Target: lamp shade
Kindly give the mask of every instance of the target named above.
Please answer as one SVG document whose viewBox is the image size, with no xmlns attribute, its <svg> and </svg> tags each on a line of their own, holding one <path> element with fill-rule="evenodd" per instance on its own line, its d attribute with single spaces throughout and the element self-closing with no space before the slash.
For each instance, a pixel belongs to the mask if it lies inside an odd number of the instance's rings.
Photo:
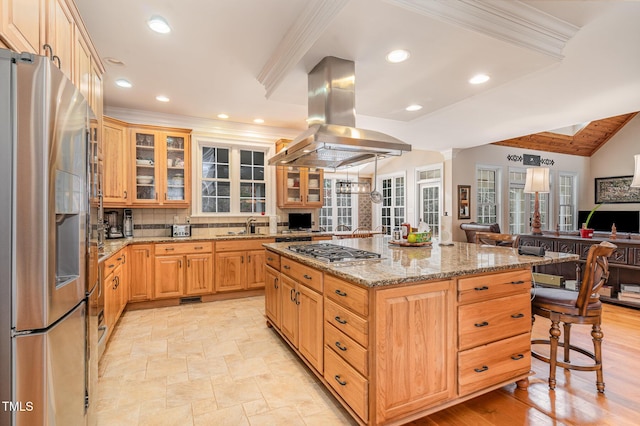
<svg viewBox="0 0 640 426">
<path fill-rule="evenodd" d="M 526 171 L 526 178 L 524 190 L 525 193 L 546 193 L 550 192 L 549 175 L 549 168 L 543 167 L 537 168 L 528 168 Z"/>
<path fill-rule="evenodd" d="M 634 174 L 632 182 L 630 186 L 633 187 L 640 187 L 640 154 L 637 154 L 634 156 L 635 160 L 635 165 Z"/>
</svg>

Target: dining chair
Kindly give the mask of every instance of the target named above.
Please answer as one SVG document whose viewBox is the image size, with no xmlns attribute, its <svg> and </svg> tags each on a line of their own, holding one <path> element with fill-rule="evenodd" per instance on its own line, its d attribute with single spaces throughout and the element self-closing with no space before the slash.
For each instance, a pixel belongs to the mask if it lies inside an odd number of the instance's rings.
<svg viewBox="0 0 640 426">
<path fill-rule="evenodd" d="M 603 379 L 601 342 L 604 336 L 601 329 L 602 309 L 598 291 L 606 282 L 609 274 L 608 263 L 608 257 L 617 249 L 616 245 L 604 241 L 599 244 L 594 244 L 589 249 L 578 291 L 550 288 L 532 288 L 532 325 L 536 315 L 551 319 L 550 339 L 532 339 L 532 345 L 549 345 L 549 357 L 532 349 L 532 356 L 550 364 L 550 370 L 548 382 L 550 390 L 556 388 L 556 367 L 584 371 L 596 371 L 596 385 L 598 392 L 603 393 L 605 385 Z M 593 351 L 570 344 L 571 324 L 588 324 L 592 326 L 591 335 L 593 342 Z M 570 356 L 572 351 L 577 352 L 593 360 L 593 364 L 571 363 Z M 558 347 L 563 347 L 563 361 L 558 360 Z M 558 325 L 563 322 L 563 342 L 559 341 L 562 333 Z"/>
<path fill-rule="evenodd" d="M 516 234 L 507 234 L 491 232 L 475 232 L 475 240 L 476 244 L 483 244 L 488 245 L 509 247 L 518 248 L 520 236 Z"/>
</svg>

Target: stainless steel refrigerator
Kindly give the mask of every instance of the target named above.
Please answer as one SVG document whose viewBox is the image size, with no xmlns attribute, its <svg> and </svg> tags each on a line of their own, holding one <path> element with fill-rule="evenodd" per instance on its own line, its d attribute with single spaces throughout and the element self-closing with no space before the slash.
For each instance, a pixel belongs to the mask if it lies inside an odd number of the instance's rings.
<svg viewBox="0 0 640 426">
<path fill-rule="evenodd" d="M 90 416 L 97 377 L 97 318 L 88 314 L 94 303 L 98 280 L 96 243 L 90 244 L 93 231 L 91 226 L 89 197 L 91 186 L 89 163 L 90 147 L 89 109 L 85 99 L 49 58 L 26 54 L 18 54 L 0 48 L 0 272 L 0 421 L 1 425 L 81 425 L 95 422 Z"/>
</svg>

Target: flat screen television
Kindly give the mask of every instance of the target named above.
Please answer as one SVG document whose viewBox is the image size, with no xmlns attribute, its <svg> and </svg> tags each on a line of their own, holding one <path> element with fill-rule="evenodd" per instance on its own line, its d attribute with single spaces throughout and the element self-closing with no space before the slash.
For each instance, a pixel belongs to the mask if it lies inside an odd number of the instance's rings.
<svg viewBox="0 0 640 426">
<path fill-rule="evenodd" d="M 311 213 L 289 213 L 289 217 L 288 224 L 289 230 L 310 230 L 312 226 L 312 222 Z"/>
<path fill-rule="evenodd" d="M 638 233 L 640 230 L 640 211 L 610 211 L 599 209 L 594 212 L 591 218 L 588 226 L 596 231 L 611 231 L 612 225 L 615 222 L 617 232 L 621 232 Z M 579 211 L 578 218 L 579 229 L 585 221 L 590 212 L 591 211 Z"/>
</svg>

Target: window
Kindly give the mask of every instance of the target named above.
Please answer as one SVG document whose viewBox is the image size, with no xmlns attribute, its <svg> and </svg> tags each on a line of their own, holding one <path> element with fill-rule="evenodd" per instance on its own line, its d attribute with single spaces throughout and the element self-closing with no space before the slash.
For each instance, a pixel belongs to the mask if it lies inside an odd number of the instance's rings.
<svg viewBox="0 0 640 426">
<path fill-rule="evenodd" d="M 350 230 L 354 230 L 357 226 L 357 194 L 339 194 L 335 192 L 336 181 L 343 181 L 346 179 L 324 179 L 324 198 L 323 207 L 320 209 L 319 218 L 320 227 L 328 232 L 343 230 L 342 226 L 346 227 Z"/>
<path fill-rule="evenodd" d="M 477 197 L 477 222 L 486 224 L 499 222 L 498 214 L 499 210 L 499 169 L 488 167 L 478 167 L 476 171 Z"/>
<path fill-rule="evenodd" d="M 382 178 L 382 200 L 381 223 L 386 234 L 390 234 L 394 227 L 399 227 L 405 220 L 405 211 L 406 207 L 405 194 L 405 176 Z"/>
<path fill-rule="evenodd" d="M 440 225 L 442 184 L 441 180 L 442 172 L 442 165 L 438 165 L 424 170 L 417 170 L 417 182 L 419 194 L 420 205 L 419 218 L 429 226 L 434 237 L 440 236 Z"/>
<path fill-rule="evenodd" d="M 578 229 L 576 213 L 576 182 L 577 176 L 573 174 L 559 172 L 558 195 L 559 217 L 559 231 L 566 231 Z"/>
<path fill-rule="evenodd" d="M 524 193 L 524 189 L 526 178 L 526 169 L 513 169 L 509 171 L 509 233 L 516 234 L 526 233 L 530 231 L 532 218 L 534 213 L 535 194 Z M 550 193 L 539 193 L 539 208 L 541 224 L 541 229 L 549 229 Z"/>
<path fill-rule="evenodd" d="M 198 215 L 229 214 L 253 214 L 266 212 L 266 205 L 267 183 L 265 175 L 265 162 L 267 147 L 261 149 L 249 148 L 241 144 L 233 145 L 228 145 L 207 140 L 197 140 L 196 174 L 197 178 L 194 187 L 194 199 L 193 214 Z"/>
</svg>

